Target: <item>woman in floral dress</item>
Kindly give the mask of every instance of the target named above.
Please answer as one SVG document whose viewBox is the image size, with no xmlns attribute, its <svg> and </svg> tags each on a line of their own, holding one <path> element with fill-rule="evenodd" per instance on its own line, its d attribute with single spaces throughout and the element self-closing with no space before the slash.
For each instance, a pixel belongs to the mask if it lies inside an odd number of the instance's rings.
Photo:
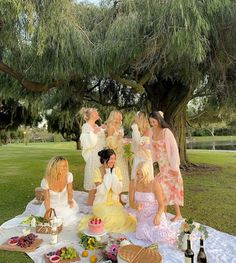
<svg viewBox="0 0 236 263">
<path fill-rule="evenodd" d="M 162 188 L 164 196 L 164 203 L 166 207 L 165 210 L 166 210 L 168 205 L 174 205 L 175 212 L 175 216 L 170 220 L 175 221 L 182 218 L 180 210 L 180 206 L 183 206 L 183 182 L 179 167 L 180 163 L 179 153 L 177 144 L 173 134 L 169 128 L 163 117 L 163 112 L 156 112 L 149 113 L 149 120 L 152 127 L 150 134 L 151 138 L 152 154 L 153 162 L 158 162 L 160 171 L 156 178 L 160 184 Z"/>
</svg>

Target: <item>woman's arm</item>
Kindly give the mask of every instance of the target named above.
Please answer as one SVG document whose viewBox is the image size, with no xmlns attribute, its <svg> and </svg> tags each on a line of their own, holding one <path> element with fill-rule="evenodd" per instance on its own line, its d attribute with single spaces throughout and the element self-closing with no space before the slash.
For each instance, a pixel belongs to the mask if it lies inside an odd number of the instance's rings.
<svg viewBox="0 0 236 263">
<path fill-rule="evenodd" d="M 73 206 L 73 199 L 72 201 L 73 196 L 72 192 L 73 188 L 72 183 L 68 183 L 67 186 L 68 200 L 69 207 L 72 208 Z"/>
<path fill-rule="evenodd" d="M 120 170 L 119 167 L 117 167 L 113 169 L 111 174 L 112 178 L 111 184 L 111 188 L 114 193 L 118 195 L 119 194 L 122 192 L 123 186 L 123 178 Z"/>
<path fill-rule="evenodd" d="M 43 192 L 44 196 L 44 201 L 45 211 L 46 211 L 50 209 L 50 196 L 48 188 L 46 191 L 45 188 Z"/>
<path fill-rule="evenodd" d="M 141 206 L 135 202 L 135 184 L 134 180 L 131 180 L 129 184 L 129 206 L 134 209 L 139 210 L 140 210 Z"/>
<path fill-rule="evenodd" d="M 159 225 L 160 223 L 160 218 L 164 210 L 164 203 L 162 189 L 158 181 L 156 180 L 154 180 L 153 185 L 153 191 L 155 195 L 156 199 L 158 203 L 158 209 L 156 215 L 155 215 L 153 223 L 156 225 Z"/>
<path fill-rule="evenodd" d="M 179 170 L 180 161 L 179 154 L 178 146 L 174 136 L 172 132 L 167 127 L 164 132 L 164 139 L 166 144 L 166 148 L 168 157 L 169 165 L 170 163 L 170 168 L 174 175 L 178 174 Z"/>
</svg>

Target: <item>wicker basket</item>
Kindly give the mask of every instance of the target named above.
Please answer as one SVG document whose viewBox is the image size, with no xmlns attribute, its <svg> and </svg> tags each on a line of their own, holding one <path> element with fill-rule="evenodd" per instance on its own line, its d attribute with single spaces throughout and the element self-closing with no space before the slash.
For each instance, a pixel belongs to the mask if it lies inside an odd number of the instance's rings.
<svg viewBox="0 0 236 263">
<path fill-rule="evenodd" d="M 46 211 L 44 215 L 43 222 L 41 224 L 37 224 L 36 227 L 36 233 L 46 234 L 50 234 L 52 229 L 51 222 L 52 212 L 56 218 L 56 214 L 55 209 L 51 208 L 50 209 Z M 62 231 L 63 226 L 61 223 L 58 227 L 57 225 L 57 231 L 58 233 Z"/>
<path fill-rule="evenodd" d="M 130 244 L 132 245 L 121 246 L 118 252 L 118 263 L 128 262 L 129 263 L 141 263 L 145 262 L 152 263 L 162 263 L 162 258 L 160 254 L 154 249 L 141 247 L 141 246 L 134 245 Z"/>
<path fill-rule="evenodd" d="M 36 187 L 35 190 L 35 197 L 38 202 L 38 203 L 42 203 L 44 200 L 44 191 L 43 193 L 44 190 L 40 187 Z"/>
</svg>

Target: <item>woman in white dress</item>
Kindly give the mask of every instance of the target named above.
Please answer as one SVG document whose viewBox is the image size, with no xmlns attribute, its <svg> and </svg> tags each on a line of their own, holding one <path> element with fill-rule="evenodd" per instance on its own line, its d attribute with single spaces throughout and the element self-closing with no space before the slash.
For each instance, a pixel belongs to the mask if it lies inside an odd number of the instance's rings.
<svg viewBox="0 0 236 263">
<path fill-rule="evenodd" d="M 124 152 L 123 148 L 124 144 L 124 131 L 122 126 L 122 116 L 121 112 L 115 110 L 110 113 L 110 114 L 106 122 L 107 126 L 106 133 L 106 144 L 107 148 L 113 149 L 115 151 L 116 157 L 116 165 L 121 169 L 123 178 L 123 187 L 122 192 L 128 192 L 129 186 L 129 179 L 128 160 L 123 156 Z"/>
<path fill-rule="evenodd" d="M 45 175 L 41 182 L 41 186 L 44 191 L 44 197 L 45 199 L 43 203 L 40 208 L 39 216 L 44 216 L 45 212 L 51 208 L 55 209 L 57 217 L 62 219 L 64 226 L 74 222 L 78 222 L 78 215 L 79 209 L 77 204 L 73 198 L 72 189 L 73 175 L 68 170 L 68 163 L 66 159 L 60 156 L 55 156 L 48 163 Z"/>
<path fill-rule="evenodd" d="M 150 128 L 148 119 L 147 115 L 143 112 L 140 111 L 136 114 L 134 122 L 131 127 L 132 129 L 132 151 L 134 152 L 134 156 L 132 169 L 131 174 L 131 179 L 135 179 L 136 169 L 137 165 L 141 162 L 147 162 L 149 165 L 149 174 L 154 178 L 153 164 L 152 157 L 150 139 Z"/>
<path fill-rule="evenodd" d="M 86 123 L 83 124 L 82 128 L 82 132 L 80 136 L 81 145 L 82 149 L 82 155 L 86 163 L 84 171 L 84 189 L 89 191 L 87 203 L 90 207 L 92 205 L 95 196 L 96 188 L 92 180 L 93 171 L 100 166 L 100 161 L 97 153 L 105 147 L 105 138 L 104 129 L 96 124 L 96 121 L 100 119 L 99 115 L 96 109 L 92 108 L 81 108 L 81 112 Z"/>
</svg>

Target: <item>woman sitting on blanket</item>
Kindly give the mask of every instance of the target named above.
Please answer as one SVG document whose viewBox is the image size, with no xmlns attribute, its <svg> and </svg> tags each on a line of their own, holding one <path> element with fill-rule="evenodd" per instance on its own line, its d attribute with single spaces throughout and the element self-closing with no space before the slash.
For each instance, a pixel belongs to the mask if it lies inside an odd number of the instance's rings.
<svg viewBox="0 0 236 263">
<path fill-rule="evenodd" d="M 139 163 L 136 169 L 135 178 L 130 182 L 129 197 L 129 201 L 130 207 L 137 210 L 136 213 L 137 224 L 136 228 L 135 237 L 138 239 L 144 240 L 151 243 L 162 242 L 173 243 L 176 238 L 176 232 L 170 229 L 168 225 L 166 217 L 164 211 L 164 206 L 162 190 L 160 185 L 157 180 L 153 179 L 152 171 L 150 168 L 149 162 L 144 161 Z"/>
<path fill-rule="evenodd" d="M 55 156 L 48 163 L 45 175 L 41 182 L 41 186 L 44 191 L 44 197 L 45 199 L 43 203 L 40 208 L 39 216 L 44 216 L 45 212 L 46 211 L 51 208 L 55 209 L 57 217 L 62 219 L 64 225 L 70 224 L 70 223 L 78 221 L 78 215 L 79 209 L 77 203 L 73 199 L 72 193 L 72 189 L 73 175 L 68 170 L 68 163 L 66 159 L 60 156 Z"/>
<path fill-rule="evenodd" d="M 93 205 L 93 216 L 87 216 L 83 218 L 80 222 L 78 229 L 80 231 L 87 228 L 87 223 L 90 218 L 95 216 L 101 218 L 104 223 L 105 229 L 107 232 L 122 233 L 133 232 L 135 229 L 136 223 L 135 219 L 124 211 L 123 207 L 119 201 L 119 195 L 121 192 L 123 187 L 122 178 L 121 172 L 119 168 L 115 166 L 116 157 L 115 152 L 111 149 L 105 149 L 97 153 L 100 157 L 101 166 L 94 171 L 93 177 L 93 181 L 96 186 L 96 190 L 95 199 Z"/>
</svg>

